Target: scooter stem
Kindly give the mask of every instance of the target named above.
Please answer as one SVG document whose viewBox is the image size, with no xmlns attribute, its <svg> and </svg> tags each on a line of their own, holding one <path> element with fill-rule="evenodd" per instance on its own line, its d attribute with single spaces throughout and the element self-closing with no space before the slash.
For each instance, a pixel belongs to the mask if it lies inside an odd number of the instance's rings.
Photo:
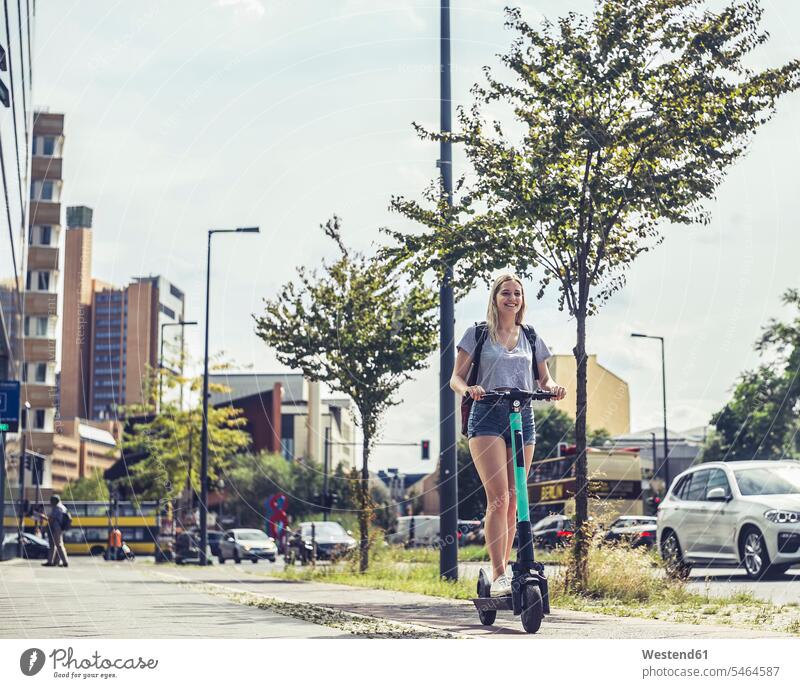
<svg viewBox="0 0 800 688">
<path fill-rule="evenodd" d="M 527 484 L 527 473 L 525 469 L 524 448 L 522 430 L 521 402 L 515 399 L 511 402 L 510 417 L 510 431 L 512 443 L 512 454 L 514 458 L 514 468 L 517 510 L 518 552 L 518 562 L 534 563 L 534 553 L 530 520 Z"/>
</svg>

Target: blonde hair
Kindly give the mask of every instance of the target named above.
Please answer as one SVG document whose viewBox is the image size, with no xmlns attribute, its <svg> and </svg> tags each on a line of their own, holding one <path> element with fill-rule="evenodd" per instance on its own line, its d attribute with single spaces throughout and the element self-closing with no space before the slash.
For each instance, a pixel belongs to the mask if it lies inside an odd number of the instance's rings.
<svg viewBox="0 0 800 688">
<path fill-rule="evenodd" d="M 502 285 L 507 281 L 514 281 L 519 284 L 522 297 L 522 304 L 515 318 L 515 325 L 523 325 L 526 308 L 526 302 L 523 284 L 520 278 L 516 275 L 512 273 L 503 273 L 497 277 L 493 283 L 490 293 L 486 319 L 489 337 L 495 342 L 497 341 L 497 331 L 499 323 L 499 314 L 496 302 L 496 297 Z"/>
</svg>

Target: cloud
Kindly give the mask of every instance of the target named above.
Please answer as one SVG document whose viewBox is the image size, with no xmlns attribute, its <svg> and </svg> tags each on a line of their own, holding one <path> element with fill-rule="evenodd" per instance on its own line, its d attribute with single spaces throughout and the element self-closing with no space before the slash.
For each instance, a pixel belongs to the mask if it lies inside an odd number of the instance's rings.
<svg viewBox="0 0 800 688">
<path fill-rule="evenodd" d="M 238 12 L 261 17 L 265 15 L 266 9 L 261 0 L 217 0 L 216 4 L 219 7 L 232 7 Z"/>
</svg>

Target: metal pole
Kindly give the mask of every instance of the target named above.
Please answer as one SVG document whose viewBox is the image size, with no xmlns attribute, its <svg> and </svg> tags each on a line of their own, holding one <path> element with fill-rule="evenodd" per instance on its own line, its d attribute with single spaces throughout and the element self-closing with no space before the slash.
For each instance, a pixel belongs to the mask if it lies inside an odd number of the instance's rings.
<svg viewBox="0 0 800 688">
<path fill-rule="evenodd" d="M 659 467 L 657 460 L 657 447 L 656 436 L 655 432 L 651 432 L 651 441 L 652 445 L 651 452 L 652 450 L 653 472 L 653 476 L 658 477 L 660 472 Z"/>
<path fill-rule="evenodd" d="M 323 520 L 328 521 L 329 493 L 329 439 L 330 427 L 326 427 L 324 435 L 323 475 Z"/>
<path fill-rule="evenodd" d="M 162 323 L 160 330 L 160 346 L 158 370 L 159 379 L 158 400 L 158 412 L 161 413 L 162 401 L 163 377 L 163 360 L 164 338 L 164 327 L 169 323 Z"/>
<path fill-rule="evenodd" d="M 20 451 L 18 475 L 19 495 L 18 526 L 18 554 L 19 558 L 23 558 L 24 507 L 25 503 L 24 493 L 25 495 L 25 468 L 26 446 L 26 437 L 25 430 L 23 427 L 21 435 L 21 447 Z"/>
<path fill-rule="evenodd" d="M 663 417 L 664 429 L 663 433 L 664 441 L 664 459 L 665 491 L 669 490 L 670 485 L 669 452 L 667 422 L 666 387 L 664 337 L 659 337 L 661 343 L 662 363 L 662 390 L 663 412 Z"/>
<path fill-rule="evenodd" d="M 4 557 L 4 549 L 3 545 L 4 539 L 5 499 L 6 467 L 5 459 L 6 437 L 6 432 L 0 432 L 0 445 L 2 445 L 0 449 L 0 562 Z"/>
<path fill-rule="evenodd" d="M 183 380 L 185 361 L 185 323 L 181 322 L 181 344 L 179 368 L 180 372 L 181 382 L 179 390 L 179 409 L 181 412 L 183 408 L 184 392 L 184 387 Z"/>
<path fill-rule="evenodd" d="M 201 565 L 206 565 L 207 527 L 207 507 L 208 487 L 207 483 L 208 469 L 208 395 L 209 373 L 209 313 L 210 291 L 211 241 L 213 231 L 209 231 L 207 245 L 206 301 L 205 306 L 205 328 L 204 361 L 202 402 L 201 461 L 200 487 L 201 491 L 200 504 L 200 550 L 199 561 Z"/>
<path fill-rule="evenodd" d="M 458 578 L 457 522 L 458 516 L 455 410 L 455 397 L 449 385 L 454 363 L 454 317 L 453 268 L 447 264 L 440 289 L 440 467 L 439 484 L 440 506 L 440 536 L 444 544 L 440 551 L 440 575 L 446 579 L 454 581 Z M 450 68 L 451 62 L 450 39 L 450 0 L 441 0 L 440 9 L 441 34 L 440 39 L 440 129 L 443 134 L 451 132 L 451 91 Z M 439 166 L 441 172 L 443 192 L 448 208 L 452 207 L 453 181 L 452 158 L 452 147 L 449 140 L 441 140 Z"/>
</svg>

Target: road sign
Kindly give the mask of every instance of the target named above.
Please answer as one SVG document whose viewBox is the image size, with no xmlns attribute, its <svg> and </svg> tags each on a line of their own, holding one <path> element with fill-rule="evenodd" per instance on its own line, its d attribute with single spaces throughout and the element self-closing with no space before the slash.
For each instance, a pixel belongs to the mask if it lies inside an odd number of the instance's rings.
<svg viewBox="0 0 800 688">
<path fill-rule="evenodd" d="M 18 432 L 19 424 L 20 400 L 20 381 L 0 381 L 0 431 L 7 432 Z"/>
</svg>

